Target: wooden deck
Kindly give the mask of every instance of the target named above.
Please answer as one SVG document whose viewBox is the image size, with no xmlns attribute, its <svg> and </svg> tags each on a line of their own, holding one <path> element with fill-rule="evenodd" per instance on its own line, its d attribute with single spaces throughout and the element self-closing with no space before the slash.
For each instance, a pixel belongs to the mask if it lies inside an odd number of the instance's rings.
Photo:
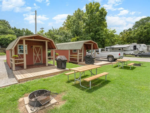
<svg viewBox="0 0 150 113">
<path fill-rule="evenodd" d="M 34 68 L 23 70 L 13 71 L 14 74 L 18 82 L 23 82 L 36 79 L 46 77 L 52 76 L 63 72 L 69 70 L 67 69 L 57 69 L 57 67 L 55 66 L 50 66 L 46 67 Z"/>
</svg>

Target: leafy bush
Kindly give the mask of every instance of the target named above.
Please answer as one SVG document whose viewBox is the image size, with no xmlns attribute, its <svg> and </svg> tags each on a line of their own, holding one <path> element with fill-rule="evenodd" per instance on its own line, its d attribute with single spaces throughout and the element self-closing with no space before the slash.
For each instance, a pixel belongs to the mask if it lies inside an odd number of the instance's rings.
<svg viewBox="0 0 150 113">
<path fill-rule="evenodd" d="M 18 55 L 14 55 L 11 57 L 18 58 Z"/>
<path fill-rule="evenodd" d="M 4 52 L 0 52 L 0 56 L 2 55 L 6 55 L 5 54 Z"/>
<path fill-rule="evenodd" d="M 16 39 L 16 36 L 14 35 L 0 35 L 0 45 L 3 47 L 7 47 L 10 43 Z"/>
<path fill-rule="evenodd" d="M 58 56 L 60 54 L 56 53 L 54 54 Z"/>
</svg>

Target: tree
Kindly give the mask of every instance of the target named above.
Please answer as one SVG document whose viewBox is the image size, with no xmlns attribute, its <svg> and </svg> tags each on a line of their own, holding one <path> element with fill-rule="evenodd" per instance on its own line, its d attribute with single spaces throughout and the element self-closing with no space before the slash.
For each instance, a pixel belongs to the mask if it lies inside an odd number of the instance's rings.
<svg viewBox="0 0 150 113">
<path fill-rule="evenodd" d="M 8 43 L 10 43 L 17 38 L 15 37 L 17 36 L 9 34 L 7 35 L 0 35 L 0 45 L 5 48 L 10 44 Z"/>
<path fill-rule="evenodd" d="M 49 30 L 47 30 L 49 31 L 45 33 L 46 36 L 51 39 L 56 43 L 69 42 L 71 41 L 72 35 L 70 31 L 71 30 L 67 30 L 63 27 L 58 28 L 60 29 L 55 29 L 53 28 Z"/>
<path fill-rule="evenodd" d="M 132 28 L 133 29 L 135 30 L 136 29 L 142 25 L 143 26 L 147 24 L 148 23 L 150 23 L 150 17 L 145 17 L 147 18 L 143 18 L 136 22 L 135 23 Z"/>
<path fill-rule="evenodd" d="M 132 43 L 141 43 L 150 44 L 150 17 L 145 17 L 147 18 L 144 18 L 136 22 L 135 23 L 133 27 L 128 29 L 129 30 L 125 30 L 120 33 L 121 43 L 121 44 Z"/>
<path fill-rule="evenodd" d="M 63 25 L 64 25 L 65 29 L 70 31 L 73 37 L 80 37 L 75 39 L 77 40 L 75 41 L 82 40 L 84 39 L 82 38 L 84 34 L 84 29 L 83 31 L 84 24 L 83 20 L 84 16 L 84 14 L 83 10 L 82 10 L 78 8 L 73 14 L 72 16 L 70 15 L 69 14 L 66 20 Z"/>
<path fill-rule="evenodd" d="M 43 29 L 38 32 L 37 33 L 37 34 L 45 36 L 45 31 Z"/>
<path fill-rule="evenodd" d="M 0 20 L 0 35 L 14 34 L 14 31 L 12 30 L 10 25 L 8 21 L 4 20 Z"/>
<path fill-rule="evenodd" d="M 105 30 L 105 46 L 109 46 L 113 45 L 118 44 L 120 43 L 120 39 L 119 35 L 115 34 L 116 32 L 116 30 L 106 29 Z"/>
<path fill-rule="evenodd" d="M 140 26 L 132 32 L 133 37 L 136 38 L 137 43 L 141 43 L 150 44 L 150 23 L 145 23 L 147 24 L 143 25 Z"/>
<path fill-rule="evenodd" d="M 105 47 L 105 34 L 104 32 L 107 27 L 106 18 L 107 13 L 105 9 L 103 8 L 104 7 L 100 8 L 100 4 L 98 2 L 94 2 L 92 3 L 86 4 L 86 11 L 84 20 L 85 24 L 84 30 L 85 28 L 85 34 L 86 34 L 94 41 L 98 43 L 99 47 Z"/>
<path fill-rule="evenodd" d="M 11 27 L 8 21 L 4 20 L 0 20 L 0 46 L 5 47 L 6 47 L 10 44 L 9 43 L 16 39 L 16 37 L 17 37 L 25 35 L 29 35 L 33 34 L 30 30 L 26 29 L 22 28 L 24 29 L 17 29 L 16 27 L 12 28 Z"/>
<path fill-rule="evenodd" d="M 15 27 L 11 29 L 16 33 L 14 34 L 18 37 L 17 38 L 21 36 L 30 35 L 32 35 L 34 33 L 29 30 L 24 28 L 20 29 L 19 29 Z"/>
</svg>

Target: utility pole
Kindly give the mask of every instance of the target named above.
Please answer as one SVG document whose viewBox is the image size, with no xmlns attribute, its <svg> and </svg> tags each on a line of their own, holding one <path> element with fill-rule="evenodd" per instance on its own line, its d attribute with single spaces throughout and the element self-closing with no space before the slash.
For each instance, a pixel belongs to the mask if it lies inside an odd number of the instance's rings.
<svg viewBox="0 0 150 113">
<path fill-rule="evenodd" d="M 35 35 L 37 32 L 37 11 L 35 9 Z"/>
</svg>

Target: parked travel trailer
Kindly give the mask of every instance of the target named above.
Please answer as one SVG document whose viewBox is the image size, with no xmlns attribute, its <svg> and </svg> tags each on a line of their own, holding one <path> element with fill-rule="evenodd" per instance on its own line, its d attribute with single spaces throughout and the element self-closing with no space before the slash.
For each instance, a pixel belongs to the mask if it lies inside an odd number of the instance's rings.
<svg viewBox="0 0 150 113">
<path fill-rule="evenodd" d="M 133 55 L 141 52 L 144 53 L 148 52 L 147 51 L 147 47 L 146 44 L 142 44 L 132 43 L 133 44 L 119 45 L 118 44 L 116 45 L 105 47 L 105 51 L 114 52 L 123 52 L 125 54 L 133 54 Z"/>
</svg>

